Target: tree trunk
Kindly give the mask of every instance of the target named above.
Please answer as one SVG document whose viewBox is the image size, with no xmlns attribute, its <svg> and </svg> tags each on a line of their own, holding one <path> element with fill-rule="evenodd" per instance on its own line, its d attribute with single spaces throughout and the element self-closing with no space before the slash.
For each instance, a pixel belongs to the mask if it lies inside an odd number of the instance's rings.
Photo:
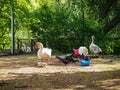
<svg viewBox="0 0 120 90">
<path fill-rule="evenodd" d="M 107 33 L 117 25 L 120 21 L 120 11 L 116 16 L 116 17 L 111 20 L 108 24 L 104 26 L 104 33 Z"/>
<path fill-rule="evenodd" d="M 106 0 L 105 4 L 102 9 L 101 12 L 100 18 L 104 19 L 107 15 L 111 7 L 117 0 Z"/>
</svg>

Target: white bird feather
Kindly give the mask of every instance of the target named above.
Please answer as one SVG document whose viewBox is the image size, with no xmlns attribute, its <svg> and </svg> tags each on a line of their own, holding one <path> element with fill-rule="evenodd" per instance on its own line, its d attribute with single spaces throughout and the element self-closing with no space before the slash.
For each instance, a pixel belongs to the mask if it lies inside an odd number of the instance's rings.
<svg viewBox="0 0 120 90">
<path fill-rule="evenodd" d="M 89 47 L 90 51 L 95 54 L 100 53 L 98 52 L 102 52 L 102 49 L 98 46 L 95 44 L 94 45 L 94 41 L 95 37 L 94 36 L 90 37 L 92 38 L 92 41 Z"/>
<path fill-rule="evenodd" d="M 78 50 L 80 55 L 82 55 L 87 56 L 88 54 L 88 49 L 86 47 L 82 46 L 81 47 L 80 46 Z"/>
<path fill-rule="evenodd" d="M 37 53 L 38 58 L 42 60 L 47 59 L 50 57 L 51 57 L 52 51 L 52 49 L 48 48 L 44 48 L 42 43 L 40 42 L 36 42 L 35 47 L 39 49 Z"/>
</svg>

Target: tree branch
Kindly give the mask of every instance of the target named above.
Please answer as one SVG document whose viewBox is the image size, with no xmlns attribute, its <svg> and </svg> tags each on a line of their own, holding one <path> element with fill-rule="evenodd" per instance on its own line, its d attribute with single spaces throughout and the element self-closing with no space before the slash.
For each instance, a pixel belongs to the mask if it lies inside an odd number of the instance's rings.
<svg viewBox="0 0 120 90">
<path fill-rule="evenodd" d="M 100 18 L 104 19 L 107 15 L 109 11 L 112 6 L 117 0 L 106 0 L 105 4 L 102 9 L 101 12 Z"/>
<path fill-rule="evenodd" d="M 116 16 L 116 17 L 111 20 L 108 24 L 104 26 L 104 33 L 107 33 L 117 25 L 120 21 L 120 11 Z"/>
</svg>

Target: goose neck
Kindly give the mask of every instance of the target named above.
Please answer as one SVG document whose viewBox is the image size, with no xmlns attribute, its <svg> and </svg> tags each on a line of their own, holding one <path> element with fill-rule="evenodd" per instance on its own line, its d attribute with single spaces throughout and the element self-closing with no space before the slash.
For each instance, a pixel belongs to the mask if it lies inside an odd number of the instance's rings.
<svg viewBox="0 0 120 90">
<path fill-rule="evenodd" d="M 94 38 L 92 36 L 92 43 L 94 43 Z"/>
</svg>

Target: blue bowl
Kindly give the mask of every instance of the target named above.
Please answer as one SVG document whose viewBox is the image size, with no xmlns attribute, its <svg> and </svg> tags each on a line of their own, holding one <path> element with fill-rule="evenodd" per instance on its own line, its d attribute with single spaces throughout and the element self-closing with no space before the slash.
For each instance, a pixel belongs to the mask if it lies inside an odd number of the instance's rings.
<svg viewBox="0 0 120 90">
<path fill-rule="evenodd" d="M 84 60 L 79 60 L 81 66 L 89 66 L 90 62 L 90 60 L 86 60 L 82 59 Z"/>
</svg>

